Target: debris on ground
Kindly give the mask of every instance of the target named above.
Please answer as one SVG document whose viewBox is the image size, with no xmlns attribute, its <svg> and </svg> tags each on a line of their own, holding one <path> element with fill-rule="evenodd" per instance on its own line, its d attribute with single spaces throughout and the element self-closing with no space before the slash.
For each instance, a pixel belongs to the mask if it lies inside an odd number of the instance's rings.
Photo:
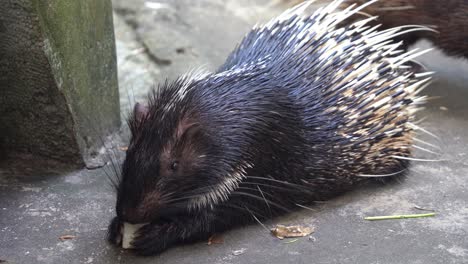
<svg viewBox="0 0 468 264">
<path fill-rule="evenodd" d="M 270 230 L 273 235 L 280 239 L 288 238 L 303 237 L 307 236 L 314 232 L 314 228 L 312 227 L 305 227 L 296 225 L 294 226 L 290 226 L 278 225 Z"/>
<path fill-rule="evenodd" d="M 242 249 L 232 251 L 232 254 L 235 256 L 241 255 L 245 253 L 246 249 L 247 248 L 240 248 Z"/>
<path fill-rule="evenodd" d="M 402 219 L 415 218 L 430 217 L 435 216 L 435 213 L 429 213 L 425 214 L 419 214 L 401 215 L 396 215 L 382 216 L 366 217 L 363 219 L 371 221 L 381 220 L 385 220 Z"/>
<path fill-rule="evenodd" d="M 215 234 L 211 236 L 208 240 L 207 245 L 219 244 L 223 244 L 224 242 L 224 240 L 222 236 L 218 234 Z"/>
<path fill-rule="evenodd" d="M 128 149 L 128 147 L 126 146 L 122 146 L 124 147 L 119 147 L 119 150 L 123 151 L 127 151 Z"/>
<path fill-rule="evenodd" d="M 59 240 L 63 241 L 73 239 L 77 237 L 73 235 L 63 235 L 59 237 Z"/>
<path fill-rule="evenodd" d="M 298 241 L 300 239 L 297 238 L 295 239 L 294 239 L 284 242 L 286 244 L 294 243 Z"/>
<path fill-rule="evenodd" d="M 425 211 L 429 211 L 433 212 L 436 210 L 421 207 L 416 205 L 417 206 L 414 206 L 415 209 Z"/>
</svg>

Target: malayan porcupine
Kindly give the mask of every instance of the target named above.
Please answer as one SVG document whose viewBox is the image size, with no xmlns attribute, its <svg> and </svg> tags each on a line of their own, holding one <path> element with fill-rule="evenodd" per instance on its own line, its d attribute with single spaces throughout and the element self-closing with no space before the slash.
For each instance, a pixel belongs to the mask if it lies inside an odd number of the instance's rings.
<svg viewBox="0 0 468 264">
<path fill-rule="evenodd" d="M 131 224 L 142 224 L 131 244 L 136 253 L 148 255 L 158 253 L 175 244 L 199 240 L 237 225 L 272 217 L 291 210 L 299 205 L 329 198 L 373 177 L 388 177 L 404 174 L 411 158 L 414 132 L 418 127 L 413 124 L 414 114 L 424 100 L 418 93 L 428 82 L 427 74 L 413 74 L 405 63 L 417 56 L 417 52 L 403 53 L 392 40 L 396 35 L 423 28 L 414 26 L 379 31 L 366 25 L 369 19 L 341 27 L 339 24 L 366 6 L 354 7 L 341 11 L 337 9 L 343 1 L 335 1 L 310 15 L 306 15 L 309 2 L 294 7 L 263 26 L 257 26 L 248 34 L 218 70 L 212 73 L 193 73 L 164 84 L 150 95 L 148 106 L 137 104 L 129 123 L 132 134 L 117 191 L 116 215 L 109 227 L 109 240 L 116 244 L 122 243 L 122 230 Z"/>
</svg>

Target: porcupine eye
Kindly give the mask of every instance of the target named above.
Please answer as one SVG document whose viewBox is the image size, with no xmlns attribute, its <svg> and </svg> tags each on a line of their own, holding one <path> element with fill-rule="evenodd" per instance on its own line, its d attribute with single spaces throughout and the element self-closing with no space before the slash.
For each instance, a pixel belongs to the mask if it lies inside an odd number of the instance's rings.
<svg viewBox="0 0 468 264">
<path fill-rule="evenodd" d="M 175 162 L 172 162 L 170 169 L 173 171 L 176 171 L 179 165 L 179 162 L 177 161 L 173 161 Z"/>
</svg>

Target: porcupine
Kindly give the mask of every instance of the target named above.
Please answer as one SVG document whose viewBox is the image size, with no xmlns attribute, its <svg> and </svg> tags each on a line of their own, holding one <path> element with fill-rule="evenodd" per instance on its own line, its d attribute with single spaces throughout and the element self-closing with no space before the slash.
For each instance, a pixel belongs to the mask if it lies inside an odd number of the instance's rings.
<svg viewBox="0 0 468 264">
<path fill-rule="evenodd" d="M 412 24 L 423 25 L 433 28 L 436 32 L 424 31 L 419 31 L 399 36 L 399 40 L 402 40 L 405 48 L 406 48 L 421 39 L 428 39 L 436 46 L 444 51 L 447 55 L 454 56 L 462 56 L 468 59 L 468 34 L 466 30 L 468 19 L 468 0 L 448 0 L 444 1 L 422 0 L 385 0 L 369 6 L 363 10 L 363 14 L 379 17 L 371 23 L 382 25 L 381 29 L 386 29 L 401 26 L 405 24 Z M 348 0 L 343 3 L 342 7 L 346 7 L 352 4 L 362 4 L 368 0 Z"/>
<path fill-rule="evenodd" d="M 287 212 L 300 205 L 330 198 L 374 177 L 388 177 L 400 175 L 407 170 L 412 155 L 413 135 L 418 127 L 412 123 L 416 112 L 425 98 L 417 95 L 430 79 L 426 74 L 414 74 L 404 64 L 419 54 L 402 52 L 390 38 L 402 33 L 399 28 L 381 31 L 365 26 L 369 19 L 341 27 L 336 26 L 368 4 L 340 11 L 336 8 L 343 2 L 338 0 L 310 15 L 306 15 L 309 2 L 298 5 L 262 26 L 257 26 L 252 29 L 217 71 L 188 74 L 172 82 L 167 82 L 150 94 L 147 107 L 137 103 L 129 123 L 132 134 L 117 190 L 116 216 L 109 226 L 109 240 L 117 245 L 121 243 L 123 227 L 128 224 L 143 224 L 132 243 L 133 249 L 140 254 L 147 255 L 156 254 L 175 244 L 207 239 L 212 233 L 221 232 L 234 226 L 263 220 Z"/>
</svg>

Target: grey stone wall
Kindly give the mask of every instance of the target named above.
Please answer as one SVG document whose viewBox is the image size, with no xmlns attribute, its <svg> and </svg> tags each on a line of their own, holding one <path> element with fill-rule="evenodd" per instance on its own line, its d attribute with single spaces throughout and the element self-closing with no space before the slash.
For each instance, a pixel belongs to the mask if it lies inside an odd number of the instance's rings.
<svg viewBox="0 0 468 264">
<path fill-rule="evenodd" d="M 110 0 L 83 0 L 77 1 L 47 0 L 6 0 L 0 7 L 0 142 L 4 155 L 16 157 L 26 154 L 39 158 L 60 161 L 74 167 L 82 166 L 89 157 L 93 148 L 99 144 L 100 138 L 119 127 L 120 123 L 115 47 Z"/>
</svg>

